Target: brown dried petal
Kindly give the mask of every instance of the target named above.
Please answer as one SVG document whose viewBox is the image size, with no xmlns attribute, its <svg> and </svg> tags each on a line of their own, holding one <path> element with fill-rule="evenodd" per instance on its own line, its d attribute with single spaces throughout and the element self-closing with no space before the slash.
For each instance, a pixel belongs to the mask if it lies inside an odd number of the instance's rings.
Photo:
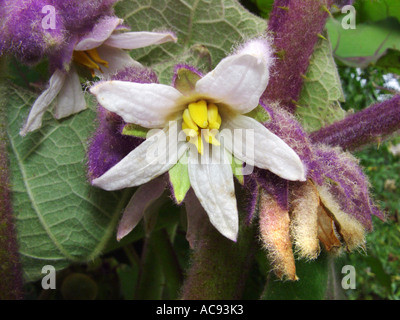
<svg viewBox="0 0 400 320">
<path fill-rule="evenodd" d="M 268 250 L 268 254 L 276 274 L 280 278 L 286 278 L 290 280 L 298 280 L 296 273 L 295 263 L 292 249 L 292 245 L 290 237 L 290 220 L 288 211 L 282 209 L 273 197 L 268 194 L 262 189 L 260 193 L 260 219 L 259 221 L 261 238 L 264 248 Z"/>
</svg>

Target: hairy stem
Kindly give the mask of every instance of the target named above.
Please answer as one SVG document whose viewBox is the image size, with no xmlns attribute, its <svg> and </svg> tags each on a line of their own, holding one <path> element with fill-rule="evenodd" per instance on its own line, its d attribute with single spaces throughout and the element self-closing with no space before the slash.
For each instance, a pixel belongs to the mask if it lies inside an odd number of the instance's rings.
<svg viewBox="0 0 400 320">
<path fill-rule="evenodd" d="M 224 237 L 207 221 L 207 225 L 204 229 L 200 242 L 194 250 L 191 268 L 188 270 L 186 279 L 183 286 L 181 299 L 188 300 L 199 300 L 240 299 L 243 293 L 246 279 L 254 256 L 254 252 L 256 248 L 255 241 L 255 230 L 254 226 L 241 225 L 239 237 L 236 243 Z"/>
<path fill-rule="evenodd" d="M 10 188 L 7 143 L 6 120 L 6 99 L 7 93 L 4 79 L 2 74 L 0 74 L 0 280 L 0 300 L 23 299 L 23 287 L 22 272 L 19 259 L 18 247 L 11 201 L 11 192 Z M 0 60 L 0 70 L 5 70 L 5 60 Z"/>
<path fill-rule="evenodd" d="M 281 106 L 290 112 L 294 113 L 296 106 L 295 102 L 298 100 L 302 87 L 304 79 L 303 78 L 308 68 L 310 59 L 320 35 L 322 34 L 328 15 L 329 17 L 328 9 L 332 4 L 334 0 L 275 0 L 268 24 L 268 31 L 274 39 L 273 44 L 276 60 L 270 73 L 271 77 L 267 88 L 262 97 L 263 103 L 268 104 L 274 102 L 280 102 Z"/>
<path fill-rule="evenodd" d="M 383 102 L 375 104 L 359 112 L 352 114 L 341 120 L 312 133 L 310 137 L 314 143 L 322 143 L 333 146 L 339 146 L 346 150 L 353 150 L 370 143 L 378 142 L 383 138 L 395 132 L 400 129 L 400 95 L 393 96 L 393 98 Z"/>
</svg>

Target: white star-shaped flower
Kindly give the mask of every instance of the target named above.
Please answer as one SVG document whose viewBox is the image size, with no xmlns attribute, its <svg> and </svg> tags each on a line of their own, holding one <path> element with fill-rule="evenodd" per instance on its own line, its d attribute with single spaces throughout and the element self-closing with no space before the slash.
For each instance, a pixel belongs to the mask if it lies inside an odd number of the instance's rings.
<svg viewBox="0 0 400 320">
<path fill-rule="evenodd" d="M 69 58 L 65 58 L 64 69 L 56 69 L 50 79 L 48 88 L 37 98 L 31 109 L 27 119 L 23 127 L 20 132 L 22 136 L 41 127 L 42 119 L 43 115 L 54 99 L 58 98 L 55 108 L 54 113 L 55 118 L 61 119 L 86 109 L 86 104 L 80 81 L 74 63 L 88 68 L 92 74 L 102 77 L 106 77 L 128 66 L 141 66 L 139 63 L 132 59 L 128 53 L 122 49 L 135 49 L 171 41 L 177 42 L 174 34 L 170 32 L 121 32 L 123 20 L 114 16 L 110 16 L 101 19 L 93 28 L 89 33 L 79 37 L 73 45 L 73 51 L 60 54 L 67 56 L 73 54 Z"/>
<path fill-rule="evenodd" d="M 101 176 L 92 181 L 93 185 L 109 190 L 114 190 L 141 185 L 170 170 L 189 148 L 190 148 L 188 166 L 190 184 L 213 225 L 227 238 L 236 241 L 239 227 L 232 168 L 229 159 L 233 155 L 240 160 L 270 171 L 287 180 L 305 180 L 305 169 L 298 155 L 286 143 L 256 120 L 244 115 L 257 107 L 261 96 L 267 86 L 271 61 L 270 47 L 264 38 L 251 41 L 231 55 L 220 61 L 216 68 L 196 81 L 193 87 L 182 90 L 167 85 L 152 83 L 137 83 L 121 81 L 103 81 L 90 89 L 102 106 L 120 116 L 128 123 L 132 123 L 148 128 L 164 128 L 147 139 L 118 163 Z M 231 141 L 228 135 L 238 129 L 252 132 L 252 139 L 248 140 L 245 133 L 239 141 Z M 175 131 L 184 132 L 184 139 L 176 138 Z M 248 151 L 242 153 L 243 148 Z"/>
</svg>

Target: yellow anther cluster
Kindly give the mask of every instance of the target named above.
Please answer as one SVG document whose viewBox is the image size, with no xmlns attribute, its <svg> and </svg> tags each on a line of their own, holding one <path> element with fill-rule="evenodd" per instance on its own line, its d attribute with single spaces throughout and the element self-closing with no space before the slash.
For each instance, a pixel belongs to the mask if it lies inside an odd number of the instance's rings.
<svg viewBox="0 0 400 320">
<path fill-rule="evenodd" d="M 83 51 L 74 51 L 73 54 L 73 60 L 77 63 L 88 68 L 91 72 L 92 76 L 94 76 L 95 75 L 94 70 L 99 70 L 101 73 L 102 71 L 99 65 L 101 65 L 107 68 L 108 68 L 108 62 L 100 58 L 100 57 L 95 47 L 94 49 Z"/>
<path fill-rule="evenodd" d="M 221 117 L 218 111 L 218 107 L 213 103 L 207 103 L 204 99 L 196 102 L 190 103 L 183 113 L 183 119 L 182 128 L 186 135 L 189 142 L 195 145 L 199 153 L 202 154 L 204 149 L 202 135 L 207 143 L 219 146 L 220 143 L 215 136 L 217 130 L 219 130 L 221 123 Z"/>
</svg>

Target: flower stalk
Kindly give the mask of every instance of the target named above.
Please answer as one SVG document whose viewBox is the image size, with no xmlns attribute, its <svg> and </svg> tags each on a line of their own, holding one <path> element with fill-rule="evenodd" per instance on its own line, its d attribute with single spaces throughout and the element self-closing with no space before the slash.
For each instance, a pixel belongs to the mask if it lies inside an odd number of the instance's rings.
<svg viewBox="0 0 400 320">
<path fill-rule="evenodd" d="M 250 226 L 244 223 L 245 219 L 241 219 L 240 231 L 237 243 L 231 241 L 220 234 L 211 224 L 207 219 L 205 218 L 201 238 L 192 253 L 192 263 L 190 268 L 188 269 L 186 278 L 181 291 L 182 292 L 181 299 L 186 300 L 229 300 L 241 298 L 245 287 L 245 282 L 253 260 L 256 248 L 256 229 L 254 224 Z"/>
<path fill-rule="evenodd" d="M 322 143 L 333 146 L 339 146 L 346 150 L 354 150 L 367 144 L 379 142 L 383 138 L 399 130 L 400 126 L 400 95 L 396 95 L 391 99 L 373 105 L 359 112 L 352 114 L 341 120 L 312 133 L 310 137 L 314 143 Z"/>
</svg>

